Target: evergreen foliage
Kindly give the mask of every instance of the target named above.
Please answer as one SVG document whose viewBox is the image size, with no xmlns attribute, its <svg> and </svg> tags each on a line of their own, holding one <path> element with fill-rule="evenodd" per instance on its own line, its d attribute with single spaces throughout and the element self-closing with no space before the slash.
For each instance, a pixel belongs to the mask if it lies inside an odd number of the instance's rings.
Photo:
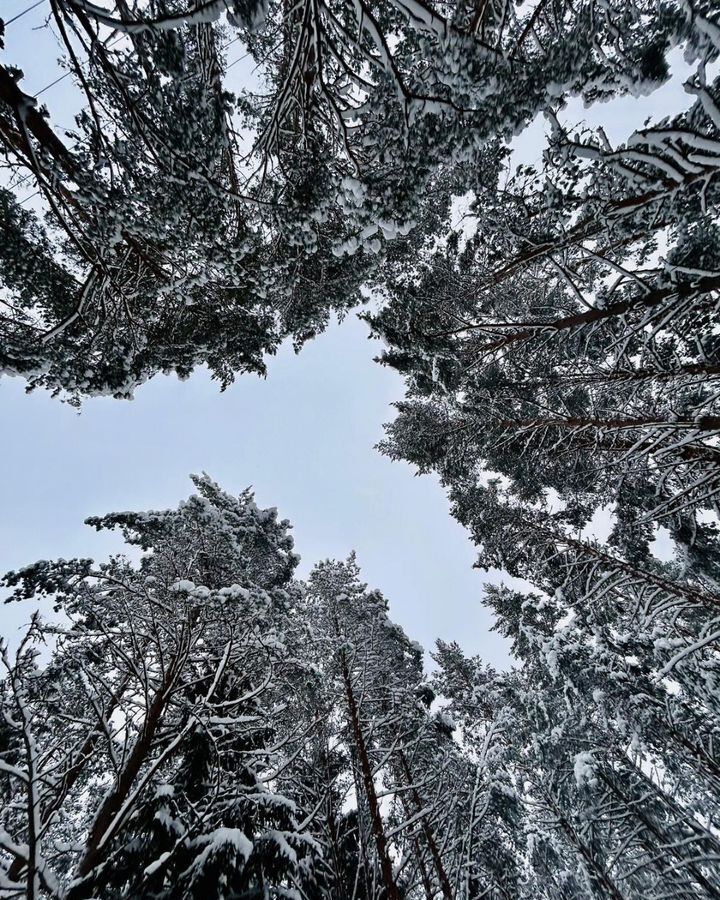
<svg viewBox="0 0 720 900">
<path fill-rule="evenodd" d="M 122 397 L 157 372 L 175 371 L 182 377 L 204 362 L 225 385 L 239 372 L 264 372 L 264 359 L 288 336 L 298 345 L 324 328 L 330 317 L 360 303 L 362 284 L 382 271 L 386 257 L 414 268 L 418 240 L 434 240 L 439 220 L 447 221 L 450 194 L 482 189 L 501 200 L 502 236 L 486 243 L 489 254 L 517 257 L 510 269 L 540 255 L 542 246 L 576 247 L 582 236 L 594 235 L 605 194 L 590 192 L 577 222 L 580 159 L 603 166 L 614 197 L 624 181 L 636 188 L 636 203 L 624 199 L 611 211 L 614 245 L 638 223 L 671 222 L 693 200 L 709 230 L 716 160 L 713 88 L 703 82 L 704 66 L 717 56 L 717 15 L 712 0 L 597 0 L 575 4 L 560 0 L 541 0 L 532 10 L 515 1 L 430 3 L 425 0 L 303 0 L 299 3 L 151 0 L 104 7 L 85 0 L 49 0 L 51 20 L 66 49 L 64 63 L 86 102 L 71 132 L 59 134 L 24 86 L 22 70 L 0 65 L 0 151 L 15 179 L 37 185 L 47 211 L 46 223 L 36 221 L 8 194 L 1 203 L 3 230 L 15 233 L 0 252 L 3 299 L 0 368 L 75 398 L 104 392 Z M 627 161 L 604 141 L 558 139 L 553 150 L 563 176 L 531 199 L 498 190 L 504 142 L 541 113 L 553 117 L 568 96 L 581 96 L 588 104 L 626 93 L 641 97 L 668 79 L 667 52 L 680 43 L 698 63 L 698 112 L 669 131 L 652 129 L 638 136 Z M 227 87 L 227 48 L 240 39 L 258 67 L 260 89 L 235 96 Z"/>
<path fill-rule="evenodd" d="M 15 601 L 51 597 L 60 621 L 34 617 L 16 654 L 3 647 L 0 689 L 0 894 L 9 898 L 306 898 L 310 900 L 658 900 L 720 897 L 720 544 L 720 345 L 717 316 L 720 293 L 720 13 L 714 0 L 560 0 L 429 3 L 424 0 L 302 0 L 298 3 L 152 0 L 101 6 L 87 0 L 50 0 L 50 11 L 86 104 L 71 135 L 58 135 L 14 68 L 0 65 L 0 152 L 15 177 L 30 177 L 43 196 L 45 218 L 27 212 L 11 189 L 0 188 L 0 368 L 76 402 L 95 393 L 126 397 L 147 377 L 207 364 L 224 386 L 239 372 L 265 372 L 266 357 L 287 337 L 298 347 L 373 290 L 382 301 L 367 320 L 386 346 L 380 361 L 402 373 L 408 389 L 380 449 L 439 477 L 478 551 L 478 567 L 503 570 L 520 583 L 486 589 L 485 599 L 517 660 L 509 672 L 495 672 L 454 644 L 438 642 L 431 676 L 423 671 L 422 652 L 389 617 L 387 600 L 361 582 L 356 560 L 322 562 L 300 583 L 288 523 L 257 507 L 250 492 L 231 498 L 204 475 L 179 509 L 89 519 L 96 528 L 119 528 L 140 559 L 42 561 L 4 577 Z M 680 45 L 693 65 L 685 112 L 642 124 L 617 147 L 602 129 L 567 130 L 562 109 L 572 96 L 595 102 L 649 93 L 667 80 L 669 51 Z M 507 140 L 542 113 L 549 127 L 542 164 L 508 173 Z M 225 50 L 238 37 L 260 69 L 263 93 L 230 93 Z M 468 198 L 470 228 L 452 228 L 453 200 Z M 658 538 L 667 538 L 673 553 L 658 557 Z"/>
<path fill-rule="evenodd" d="M 100 565 L 84 559 L 39 562 L 4 577 L 14 602 L 51 596 L 61 617 L 53 624 L 36 613 L 15 655 L 3 645 L 0 858 L 0 883 L 7 898 L 279 898 L 393 900 L 580 898 L 717 897 L 720 890 L 717 734 L 720 726 L 714 633 L 708 633 L 706 605 L 715 599 L 701 584 L 690 585 L 673 566 L 638 569 L 588 542 L 569 540 L 534 521 L 527 534 L 515 508 L 515 535 L 510 539 L 498 493 L 475 500 L 468 509 L 493 517 L 514 553 L 512 571 L 542 581 L 542 594 L 488 587 L 487 599 L 519 662 L 514 670 L 498 674 L 454 645 L 438 642 L 433 675 L 423 674 L 422 651 L 389 617 L 387 600 L 361 582 L 356 560 L 319 563 L 304 584 L 293 578 L 296 558 L 286 522 L 256 506 L 249 491 L 232 498 L 206 477 L 194 479 L 198 492 L 175 510 L 115 514 L 87 521 L 98 528 L 116 527 L 144 553 L 137 564 L 119 555 Z"/>
</svg>

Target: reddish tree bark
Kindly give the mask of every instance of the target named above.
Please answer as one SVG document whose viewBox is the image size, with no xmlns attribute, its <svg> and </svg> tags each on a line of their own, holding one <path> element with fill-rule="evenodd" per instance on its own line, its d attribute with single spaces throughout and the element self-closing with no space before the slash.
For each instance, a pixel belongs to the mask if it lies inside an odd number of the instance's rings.
<svg viewBox="0 0 720 900">
<path fill-rule="evenodd" d="M 387 892 L 387 900 L 401 900 L 393 875 L 392 866 L 388 851 L 388 847 L 373 778 L 372 768 L 363 734 L 345 653 L 341 651 L 341 673 L 346 695 L 348 714 L 360 764 L 364 790 L 370 811 L 373 833 L 383 878 Z"/>
<path fill-rule="evenodd" d="M 445 870 L 439 850 L 432 831 L 426 817 L 423 817 L 421 821 L 422 830 L 428 845 L 442 891 L 445 900 L 453 900 L 453 894 L 449 879 Z M 423 805 L 414 783 L 412 773 L 404 753 L 401 749 L 399 754 L 403 771 L 407 780 L 407 784 L 411 789 L 411 793 L 418 812 L 422 811 Z"/>
</svg>

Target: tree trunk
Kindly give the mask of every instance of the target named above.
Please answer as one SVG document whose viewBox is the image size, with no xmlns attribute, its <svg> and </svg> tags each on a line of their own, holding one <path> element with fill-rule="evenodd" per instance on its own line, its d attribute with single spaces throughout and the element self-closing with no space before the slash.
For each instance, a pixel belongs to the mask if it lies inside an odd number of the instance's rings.
<svg viewBox="0 0 720 900">
<path fill-rule="evenodd" d="M 348 714 L 362 774 L 363 786 L 371 816 L 373 834 L 379 859 L 383 879 L 387 893 L 387 900 L 401 900 L 399 892 L 394 880 L 391 862 L 388 851 L 388 847 L 373 778 L 372 769 L 360 723 L 359 715 L 344 651 L 341 651 L 341 672 L 345 690 L 348 709 Z"/>
<path fill-rule="evenodd" d="M 45 827 L 52 817 L 62 806 L 66 797 L 82 773 L 88 760 L 92 757 L 93 751 L 102 732 L 99 728 L 95 728 L 87 736 L 78 754 L 77 760 L 65 772 L 60 780 L 59 790 L 52 802 L 43 808 L 41 814 L 41 826 Z M 16 881 L 20 876 L 25 866 L 22 860 L 15 858 L 8 871 L 8 876 L 11 881 Z M 126 678 L 114 695 L 108 708 L 104 714 L 107 718 L 111 716 L 123 691 L 129 680 Z"/>
<path fill-rule="evenodd" d="M 569 330 L 597 322 L 604 321 L 624 314 L 636 308 L 650 308 L 659 305 L 666 300 L 673 297 L 685 299 L 720 288 L 720 275 L 698 279 L 696 284 L 688 285 L 675 285 L 657 288 L 634 298 L 547 322 L 538 322 L 527 326 L 522 323 L 518 323 L 520 330 L 477 348 L 477 354 L 492 352 L 519 342 L 526 341 L 538 335 Z M 486 327 L 479 323 L 452 330 L 456 333 Z"/>
<path fill-rule="evenodd" d="M 536 523 L 528 523 L 529 529 L 536 534 L 541 534 L 549 538 L 555 545 L 564 544 L 568 547 L 587 557 L 591 557 L 609 565 L 622 572 L 644 581 L 662 590 L 671 595 L 695 604 L 699 602 L 712 606 L 720 606 L 720 596 L 669 581 L 661 576 L 647 571 L 639 569 L 627 562 L 599 549 L 599 548 L 580 540 L 575 539 L 552 530 L 544 528 Z"/>
<path fill-rule="evenodd" d="M 421 826 L 431 854 L 443 895 L 446 900 L 453 900 L 453 895 L 449 879 L 445 870 L 439 850 L 432 831 L 425 816 L 421 820 Z M 423 807 L 419 794 L 414 785 L 412 774 L 404 751 L 400 749 L 399 754 L 402 767 L 416 807 L 416 812 L 420 812 Z"/>
<path fill-rule="evenodd" d="M 562 812 L 549 791 L 542 791 L 543 794 L 573 849 L 580 855 L 590 870 L 592 879 L 602 886 L 605 897 L 610 897 L 614 900 L 625 900 L 625 897 L 609 876 L 600 866 L 586 845 L 581 841 L 572 825 Z"/>
<path fill-rule="evenodd" d="M 171 663 L 149 707 L 141 730 L 114 787 L 104 798 L 92 824 L 83 853 L 76 870 L 76 879 L 83 879 L 97 866 L 103 862 L 108 850 L 109 841 L 107 832 L 111 827 L 114 819 L 127 798 L 144 762 L 148 759 L 156 733 L 161 723 L 173 684 L 181 664 L 182 654 L 178 654 Z M 93 889 L 92 884 L 81 880 L 66 894 L 66 900 L 84 900 Z"/>
<path fill-rule="evenodd" d="M 668 848 L 673 846 L 673 842 L 664 834 L 659 829 L 644 812 L 644 803 L 630 800 L 624 793 L 604 772 L 600 771 L 598 776 L 608 788 L 659 842 L 658 846 L 654 847 L 645 840 L 641 840 L 652 861 L 659 862 L 658 848 L 663 847 L 666 854 Z M 720 890 L 714 887 L 692 862 L 680 857 L 680 865 L 688 870 L 699 884 L 704 888 L 706 894 L 716 900 L 720 897 Z M 663 870 L 661 866 L 658 870 L 662 874 Z"/>
<path fill-rule="evenodd" d="M 634 428 L 665 427 L 671 429 L 684 429 L 711 432 L 720 430 L 720 416 L 702 416 L 695 418 L 679 419 L 671 421 L 651 417 L 645 418 L 601 419 L 596 418 L 568 417 L 521 420 L 503 419 L 496 422 L 499 426 L 507 429 L 532 428 L 538 429 L 548 427 L 581 429 L 586 428 L 592 428 L 612 430 L 620 430 Z"/>
</svg>

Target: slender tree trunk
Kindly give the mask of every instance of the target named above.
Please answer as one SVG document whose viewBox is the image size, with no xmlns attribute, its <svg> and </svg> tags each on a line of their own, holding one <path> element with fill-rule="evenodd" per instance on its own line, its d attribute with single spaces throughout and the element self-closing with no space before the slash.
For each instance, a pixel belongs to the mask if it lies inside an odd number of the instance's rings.
<svg viewBox="0 0 720 900">
<path fill-rule="evenodd" d="M 598 776 L 608 788 L 659 842 L 658 846 L 654 847 L 646 840 L 641 839 L 642 843 L 653 862 L 659 864 L 658 853 L 658 847 L 667 848 L 673 846 L 673 841 L 669 840 L 667 835 L 663 834 L 655 824 L 644 812 L 644 802 L 631 801 L 607 774 L 600 771 Z M 720 891 L 711 884 L 703 874 L 692 862 L 680 857 L 680 865 L 688 870 L 705 891 L 708 896 L 718 900 L 720 896 Z M 662 866 L 658 866 L 658 871 L 663 874 Z"/>
<path fill-rule="evenodd" d="M 341 871 L 340 858 L 339 852 L 340 848 L 336 817 L 331 788 L 332 778 L 330 773 L 327 748 L 328 744 L 324 721 L 320 714 L 322 710 L 318 708 L 315 713 L 318 720 L 316 729 L 320 750 L 322 768 L 325 773 L 325 784 L 320 786 L 320 790 L 326 789 L 327 793 L 325 806 L 327 826 L 330 838 L 332 856 L 334 860 L 334 868 L 336 877 Z M 348 900 L 347 886 L 336 878 L 334 880 L 333 889 L 337 894 L 338 900 Z M 323 716 L 327 714 L 323 711 Z"/>
<path fill-rule="evenodd" d="M 114 787 L 104 798 L 90 829 L 83 854 L 76 869 L 76 878 L 83 879 L 97 866 L 104 861 L 108 848 L 107 832 L 128 796 L 144 762 L 148 759 L 154 739 L 163 717 L 172 687 L 181 664 L 182 653 L 178 653 L 168 668 L 162 681 L 149 707 L 141 730 Z M 92 885 L 82 880 L 67 892 L 66 900 L 84 900 L 93 889 Z"/>
<path fill-rule="evenodd" d="M 527 326 L 523 323 L 518 323 L 518 330 L 499 339 L 480 346 L 475 352 L 480 354 L 502 349 L 515 343 L 527 341 L 536 336 L 550 333 L 567 331 L 620 316 L 636 308 L 652 308 L 673 297 L 685 299 L 720 288 L 720 275 L 698 279 L 695 284 L 685 285 L 673 285 L 654 289 L 634 298 L 547 322 L 538 322 Z M 445 333 L 456 333 L 485 327 L 481 322 Z"/>
<path fill-rule="evenodd" d="M 591 428 L 614 430 L 620 430 L 632 428 L 665 427 L 671 429 L 695 430 L 706 432 L 712 432 L 720 430 L 720 416 L 703 416 L 696 418 L 679 419 L 671 421 L 651 417 L 645 418 L 601 419 L 596 418 L 568 417 L 558 418 L 520 420 L 503 419 L 496 422 L 500 427 L 508 429 L 517 429 L 521 428 L 538 429 L 548 427 L 576 429 Z"/>
<path fill-rule="evenodd" d="M 660 421 L 656 419 L 642 420 L 638 419 L 616 420 L 585 419 L 577 418 L 523 420 L 501 420 L 495 424 L 508 430 L 521 429 L 539 429 L 549 427 L 574 429 L 593 428 L 619 431 L 629 428 L 656 427 L 666 427 L 669 432 L 675 427 L 712 432 L 720 430 L 720 417 L 708 417 L 691 420 L 686 420 L 679 422 Z M 642 458 L 644 454 L 663 455 L 682 462 L 704 462 L 717 467 L 720 463 L 720 450 L 708 445 L 685 445 L 670 447 L 650 441 L 631 442 L 614 437 L 612 445 L 601 441 L 578 440 L 578 435 L 571 435 L 574 441 L 573 446 L 579 450 L 599 451 L 611 453 L 631 453 L 638 458 Z M 460 428 L 450 430 L 447 435 L 451 435 L 457 430 L 463 430 L 475 423 L 463 419 Z"/>
<path fill-rule="evenodd" d="M 414 847 L 416 859 L 417 859 L 426 900 L 434 900 L 433 896 L 432 887 L 425 863 L 422 857 L 422 852 L 416 837 L 413 836 L 412 843 Z"/>
<path fill-rule="evenodd" d="M 37 754 L 36 747 L 31 730 L 31 723 L 24 706 L 18 701 L 22 722 L 22 737 L 27 766 L 26 811 L 28 826 L 28 869 L 26 885 L 26 900 L 37 900 L 40 895 L 40 868 L 38 864 L 40 853 L 40 798 L 38 790 L 39 776 L 37 769 Z"/>
<path fill-rule="evenodd" d="M 622 382 L 645 381 L 670 381 L 676 378 L 699 375 L 708 378 L 720 376 L 720 365 L 707 363 L 692 363 L 678 366 L 672 369 L 656 369 L 645 367 L 625 372 L 621 371 L 595 374 L 591 373 L 575 376 L 571 375 L 561 378 L 559 384 L 568 381 L 573 385 L 580 384 L 590 385 Z M 544 383 L 554 383 L 548 379 Z M 523 383 L 519 381 L 518 386 Z"/>
<path fill-rule="evenodd" d="M 708 363 L 692 363 L 669 369 L 658 369 L 647 367 L 633 369 L 602 372 L 587 371 L 574 374 L 564 373 L 555 377 L 533 378 L 515 380 L 493 381 L 493 388 L 523 389 L 527 390 L 545 387 L 554 387 L 558 388 L 569 387 L 573 388 L 579 385 L 592 387 L 598 385 L 652 381 L 664 382 L 679 378 L 690 377 L 698 375 L 704 378 L 712 378 L 720 376 L 720 365 Z"/>
<path fill-rule="evenodd" d="M 82 773 L 88 760 L 92 757 L 93 751 L 102 733 L 99 728 L 94 728 L 87 736 L 79 752 L 75 763 L 67 769 L 60 780 L 59 789 L 52 802 L 43 807 L 41 815 L 41 826 L 45 826 L 56 812 L 62 807 L 66 797 Z M 8 876 L 11 881 L 17 881 L 26 865 L 17 857 L 12 863 L 8 871 Z M 128 682 L 126 678 L 112 698 L 109 706 L 104 714 L 106 718 L 111 716 Z"/>
<path fill-rule="evenodd" d="M 129 793 L 142 765 L 148 757 L 151 746 L 162 717 L 167 699 L 164 683 L 156 694 L 149 709 L 141 732 L 135 743 L 124 768 L 121 772 L 114 789 L 105 797 L 93 822 L 83 855 L 78 866 L 78 875 L 83 876 L 89 873 L 104 857 L 104 848 L 101 841 L 116 814 Z"/>
<path fill-rule="evenodd" d="M 661 576 L 635 567 L 629 563 L 583 541 L 572 538 L 549 529 L 544 528 L 536 523 L 528 523 L 530 532 L 542 534 L 550 539 L 555 545 L 564 544 L 581 554 L 598 560 L 613 567 L 621 572 L 644 581 L 662 590 L 671 595 L 695 604 L 702 603 L 714 606 L 720 606 L 720 596 L 669 581 Z"/>
<path fill-rule="evenodd" d="M 699 745 L 691 740 L 671 723 L 665 720 L 665 724 L 669 732 L 678 743 L 686 749 L 697 762 L 698 766 L 705 776 L 711 778 L 715 783 L 720 790 L 720 766 L 717 762 L 705 749 L 701 744 Z"/>
<path fill-rule="evenodd" d="M 542 790 L 543 794 L 559 823 L 569 842 L 584 861 L 590 870 L 592 879 L 603 888 L 603 897 L 610 897 L 614 900 L 625 900 L 624 896 L 612 879 L 599 865 L 597 861 L 589 849 L 579 837 L 572 825 L 560 809 L 549 791 Z"/>
<path fill-rule="evenodd" d="M 348 714 L 362 774 L 363 786 L 370 811 L 373 833 L 388 900 L 401 900 L 399 892 L 394 879 L 388 847 L 373 778 L 372 770 L 360 722 L 359 715 L 344 651 L 341 651 L 341 673 L 346 695 Z"/>
<path fill-rule="evenodd" d="M 720 462 L 720 450 L 710 446 L 696 446 L 686 445 L 669 448 L 650 441 L 633 442 L 615 439 L 613 444 L 608 444 L 601 441 L 576 441 L 575 446 L 579 449 L 612 453 L 628 453 L 632 451 L 633 456 L 641 459 L 645 452 L 657 455 L 670 452 L 673 458 L 685 462 L 693 462 L 700 461 L 717 466 Z"/>
<path fill-rule="evenodd" d="M 332 854 L 335 864 L 335 874 L 340 873 L 339 842 L 334 812 L 330 798 L 328 798 L 326 805 L 326 813 L 328 830 L 330 837 L 332 848 Z M 338 900 L 347 900 L 346 884 L 340 883 L 337 878 L 334 878 L 333 890 L 337 892 Z"/>
<path fill-rule="evenodd" d="M 428 845 L 442 891 L 445 900 L 453 900 L 453 895 L 449 879 L 445 870 L 439 850 L 432 831 L 426 817 L 422 817 L 421 826 Z M 420 812 L 423 807 L 419 794 L 414 785 L 413 777 L 404 751 L 400 749 L 399 754 L 402 767 L 416 807 L 416 812 Z"/>
<path fill-rule="evenodd" d="M 720 839 L 706 829 L 685 809 L 672 797 L 663 790 L 644 772 L 627 757 L 625 746 L 621 746 L 616 743 L 614 749 L 620 762 L 649 790 L 660 799 L 662 803 L 674 813 L 677 818 L 683 821 L 688 828 L 705 839 L 712 842 L 717 856 L 720 856 Z"/>
</svg>

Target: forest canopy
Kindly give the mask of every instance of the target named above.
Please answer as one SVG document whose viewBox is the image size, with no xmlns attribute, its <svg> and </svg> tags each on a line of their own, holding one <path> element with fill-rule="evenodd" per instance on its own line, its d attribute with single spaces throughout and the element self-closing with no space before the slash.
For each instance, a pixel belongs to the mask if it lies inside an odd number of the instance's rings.
<svg viewBox="0 0 720 900">
<path fill-rule="evenodd" d="M 487 589 L 486 602 L 497 612 L 498 628 L 512 639 L 518 666 L 499 673 L 456 645 L 437 641 L 432 675 L 423 672 L 423 649 L 389 618 L 387 599 L 362 583 L 356 559 L 319 562 L 304 582 L 293 575 L 298 561 L 287 521 L 256 505 L 250 490 L 234 498 L 205 476 L 194 479 L 197 492 L 175 510 L 114 514 L 88 520 L 96 529 L 119 529 L 128 545 L 143 551 L 138 564 L 121 554 L 99 564 L 89 559 L 42 561 L 4 576 L 10 603 L 52 597 L 54 620 L 36 614 L 15 653 L 2 644 L 0 756 L 2 890 L 7 897 L 292 898 L 384 900 L 450 898 L 714 897 L 718 884 L 717 765 L 713 740 L 719 718 L 715 637 L 703 632 L 718 598 L 676 573 L 634 569 L 591 547 L 570 546 L 538 568 L 556 591 L 523 595 L 505 588 Z"/>
<path fill-rule="evenodd" d="M 25 87 L 23 70 L 0 63 L 0 145 L 8 177 L 0 198 L 4 238 L 0 252 L 2 369 L 76 398 L 105 392 L 122 397 L 157 372 L 187 373 L 205 363 L 224 384 L 240 371 L 264 372 L 265 358 L 288 336 L 299 345 L 325 327 L 331 315 L 359 304 L 363 285 L 382 288 L 395 271 L 414 273 L 448 229 L 451 197 L 473 191 L 484 246 L 474 254 L 475 273 L 498 294 L 504 284 L 549 263 L 562 296 L 553 297 L 555 319 L 581 303 L 588 284 L 637 268 L 633 256 L 647 257 L 663 235 L 675 277 L 702 276 L 701 291 L 713 289 L 712 266 L 696 256 L 712 253 L 717 119 L 714 86 L 706 73 L 717 57 L 717 12 L 712 0 L 697 2 L 542 0 L 533 6 L 508 1 L 427 5 L 424 0 L 254 3 L 123 2 L 104 8 L 85 0 L 48 0 L 51 23 L 65 46 L 65 64 L 83 97 L 73 130 L 62 134 Z M 697 70 L 686 86 L 693 104 L 680 118 L 640 129 L 624 147 L 610 147 L 603 134 L 566 134 L 556 117 L 569 96 L 591 104 L 624 94 L 645 95 L 669 78 L 667 54 L 680 45 Z M 554 123 L 544 165 L 504 183 L 505 141 L 542 113 Z M 234 96 L 226 87 L 227 46 L 240 39 L 258 68 L 259 87 Z M 42 221 L 16 200 L 13 184 L 35 183 L 48 213 Z M 649 308 L 662 320 L 668 286 L 648 280 Z M 641 285 L 628 274 L 613 291 L 612 301 L 631 304 Z M 474 322 L 473 310 L 458 308 L 452 323 Z M 3 41 L 12 46 L 12 24 Z"/>
<path fill-rule="evenodd" d="M 77 405 L 97 394 L 125 398 L 152 376 L 207 366 L 223 387 L 242 373 L 263 374 L 283 340 L 301 348 L 337 316 L 358 308 L 384 348 L 378 362 L 402 373 L 406 390 L 379 450 L 439 478 L 485 569 L 501 569 L 528 589 L 487 585 L 484 600 L 515 655 L 512 669 L 499 673 L 455 644 L 438 641 L 428 673 L 421 649 L 391 619 L 385 597 L 363 584 L 356 559 L 321 562 L 301 581 L 288 523 L 256 505 L 251 491 L 232 497 L 204 475 L 195 479 L 196 493 L 176 509 L 88 519 L 98 529 L 118 528 L 135 555 L 36 563 L 4 576 L 10 602 L 54 604 L 56 616 L 34 615 L 17 652 L 4 645 L 0 711 L 0 896 L 11 898 L 293 898 L 297 900 L 654 900 L 720 897 L 720 442 L 720 73 L 720 7 L 712 0 L 477 0 L 118 1 L 46 0 L 83 108 L 69 132 L 25 89 L 25 72 L 0 62 L 0 370 Z M 670 79 L 669 55 L 680 51 L 690 68 L 683 111 L 638 121 L 625 141 L 613 143 L 604 128 L 567 127 L 566 104 L 648 96 Z M 509 141 L 539 117 L 547 124 L 541 162 L 511 168 Z M 239 40 L 257 65 L 258 83 L 234 94 L 228 87 L 227 46 Z M 28 182 L 41 200 L 36 213 L 18 195 Z M 605 541 L 592 536 L 598 516 L 610 523 Z M 452 215 L 459 197 L 468 205 L 463 228 Z M 661 560 L 654 549 L 660 533 L 673 551 Z M 0 22 L 0 39 L 11 48 L 13 24 Z"/>
</svg>

